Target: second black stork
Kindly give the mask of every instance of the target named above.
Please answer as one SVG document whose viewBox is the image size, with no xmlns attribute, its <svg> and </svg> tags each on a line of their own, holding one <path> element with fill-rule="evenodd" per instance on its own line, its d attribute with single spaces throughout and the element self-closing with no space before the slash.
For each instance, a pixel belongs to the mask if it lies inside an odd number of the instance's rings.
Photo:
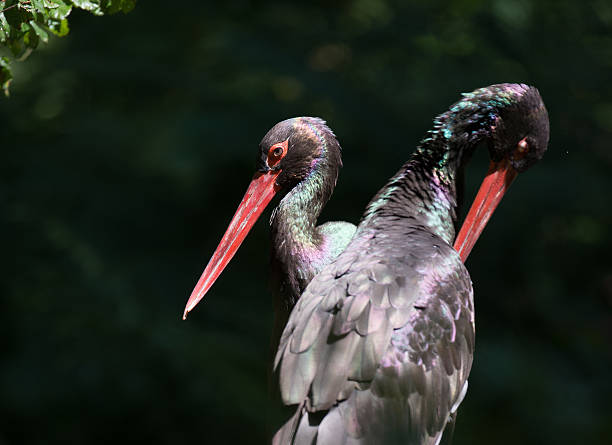
<svg viewBox="0 0 612 445">
<path fill-rule="evenodd" d="M 291 291 L 284 290 L 288 309 L 303 289 L 281 337 L 275 361 L 283 402 L 295 411 L 274 437 L 275 444 L 438 444 L 466 392 L 474 345 L 473 288 L 463 262 L 513 178 L 539 160 L 547 148 L 549 129 L 547 113 L 537 89 L 519 84 L 498 84 L 472 91 L 435 119 L 434 125 L 410 159 L 369 204 L 354 235 L 349 226 L 339 225 L 326 236 L 313 225 L 335 182 L 338 168 L 325 171 L 318 166 L 328 163 L 327 138 L 334 135 L 319 121 L 313 121 L 312 137 L 292 139 L 303 125 L 302 119 L 292 120 L 286 133 L 265 141 L 261 151 L 260 168 L 230 226 L 190 299 L 186 312 L 192 309 L 228 262 L 261 210 L 278 189 L 287 192 L 273 218 L 275 237 L 273 255 L 278 255 Z M 457 181 L 467 160 L 480 142 L 486 142 L 492 163 L 456 240 Z M 305 253 L 291 262 L 282 259 L 284 247 L 290 254 L 297 245 Z M 293 195 L 296 201 L 281 214 L 284 201 Z M 308 205 L 314 208 L 313 216 L 296 215 L 309 210 Z M 301 219 L 310 221 L 308 226 L 294 223 Z M 304 279 L 295 281 L 292 274 Z"/>
</svg>

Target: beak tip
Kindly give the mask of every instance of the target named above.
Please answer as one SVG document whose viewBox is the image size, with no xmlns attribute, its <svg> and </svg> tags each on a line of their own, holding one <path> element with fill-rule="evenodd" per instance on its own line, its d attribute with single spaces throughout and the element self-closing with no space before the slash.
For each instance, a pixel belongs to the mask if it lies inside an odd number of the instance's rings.
<svg viewBox="0 0 612 445">
<path fill-rule="evenodd" d="M 193 309 L 197 304 L 199 301 L 199 299 L 194 301 L 190 298 L 184 310 L 184 312 L 182 318 L 185 321 L 188 315 Z"/>
</svg>

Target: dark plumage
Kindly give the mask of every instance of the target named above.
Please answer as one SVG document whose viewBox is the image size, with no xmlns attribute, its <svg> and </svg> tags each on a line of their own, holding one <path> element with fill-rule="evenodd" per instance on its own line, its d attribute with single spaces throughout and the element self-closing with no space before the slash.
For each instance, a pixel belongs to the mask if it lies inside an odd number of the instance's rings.
<svg viewBox="0 0 612 445">
<path fill-rule="evenodd" d="M 335 136 L 322 119 L 309 117 L 287 119 L 277 124 L 265 135 L 260 144 L 258 171 L 265 172 L 272 169 L 267 163 L 269 148 L 282 141 L 288 140 L 287 154 L 273 168 L 280 172 L 276 181 L 283 196 L 270 218 L 272 245 L 271 261 L 272 271 L 272 289 L 274 296 L 275 320 L 272 341 L 273 355 L 276 349 L 280 335 L 297 300 L 313 277 L 345 248 L 356 230 L 354 225 L 344 222 L 330 222 L 317 226 L 318 216 L 331 196 L 342 164 L 340 145 Z"/>
<path fill-rule="evenodd" d="M 397 228 L 382 240 L 373 233 L 358 237 L 339 259 L 315 278 L 298 303 L 282 337 L 276 363 L 279 367 L 281 392 L 285 403 L 298 405 L 295 415 L 281 431 L 275 443 L 303 443 L 341 444 L 350 439 L 363 443 L 434 443 L 444 427 L 452 406 L 459 403 L 471 367 L 474 339 L 472 289 L 469 277 L 456 252 L 440 238 L 423 229 Z M 408 252 L 396 242 L 398 238 L 415 247 Z M 292 442 L 291 437 L 297 428 L 297 434 Z"/>
<path fill-rule="evenodd" d="M 523 171 L 542 156 L 548 141 L 548 120 L 545 108 L 536 89 L 524 85 L 502 84 L 480 89 L 468 94 L 435 120 L 434 126 L 412 157 L 370 203 L 353 239 L 340 256 L 316 275 L 300 298 L 290 317 L 281 339 L 275 362 L 284 404 L 296 406 L 294 414 L 278 432 L 273 442 L 280 444 L 389 444 L 394 443 L 435 444 L 440 441 L 444 428 L 464 396 L 472 360 L 474 340 L 473 293 L 469 275 L 456 251 L 450 246 L 455 236 L 456 202 L 456 177 L 478 142 L 487 141 L 492 161 L 509 163 L 508 169 Z"/>
</svg>

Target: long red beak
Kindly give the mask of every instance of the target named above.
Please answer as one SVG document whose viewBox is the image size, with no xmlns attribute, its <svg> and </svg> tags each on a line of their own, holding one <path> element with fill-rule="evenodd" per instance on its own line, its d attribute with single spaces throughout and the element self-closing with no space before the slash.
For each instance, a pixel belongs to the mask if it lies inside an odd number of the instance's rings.
<svg viewBox="0 0 612 445">
<path fill-rule="evenodd" d="M 487 175 L 483 181 L 475 199 L 455 240 L 454 247 L 459 253 L 462 260 L 464 263 L 491 216 L 512 182 L 516 177 L 518 173 L 511 165 L 508 160 L 503 160 L 499 162 L 491 161 Z"/>
<path fill-rule="evenodd" d="M 201 300 L 231 260 L 255 222 L 279 189 L 275 182 L 280 171 L 272 171 L 264 174 L 260 173 L 255 174 L 221 241 L 201 276 L 188 301 L 184 310 L 183 319 L 186 319 L 187 315 Z"/>
</svg>

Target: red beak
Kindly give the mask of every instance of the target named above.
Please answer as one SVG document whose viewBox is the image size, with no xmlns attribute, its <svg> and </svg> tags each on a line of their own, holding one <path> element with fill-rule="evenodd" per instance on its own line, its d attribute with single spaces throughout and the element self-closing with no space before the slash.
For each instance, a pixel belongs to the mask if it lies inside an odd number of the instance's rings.
<svg viewBox="0 0 612 445">
<path fill-rule="evenodd" d="M 512 182 L 516 177 L 518 173 L 511 165 L 508 159 L 497 162 L 491 161 L 488 173 L 483 181 L 475 199 L 455 240 L 454 247 L 459 253 L 462 261 L 465 261 L 494 211 Z"/>
<path fill-rule="evenodd" d="M 279 189 L 275 182 L 280 171 L 271 171 L 264 174 L 256 173 L 249 186 L 222 239 L 201 276 L 188 301 L 184 310 L 183 319 L 186 319 L 187 314 L 198 304 L 231 260 L 255 222 Z"/>
</svg>

